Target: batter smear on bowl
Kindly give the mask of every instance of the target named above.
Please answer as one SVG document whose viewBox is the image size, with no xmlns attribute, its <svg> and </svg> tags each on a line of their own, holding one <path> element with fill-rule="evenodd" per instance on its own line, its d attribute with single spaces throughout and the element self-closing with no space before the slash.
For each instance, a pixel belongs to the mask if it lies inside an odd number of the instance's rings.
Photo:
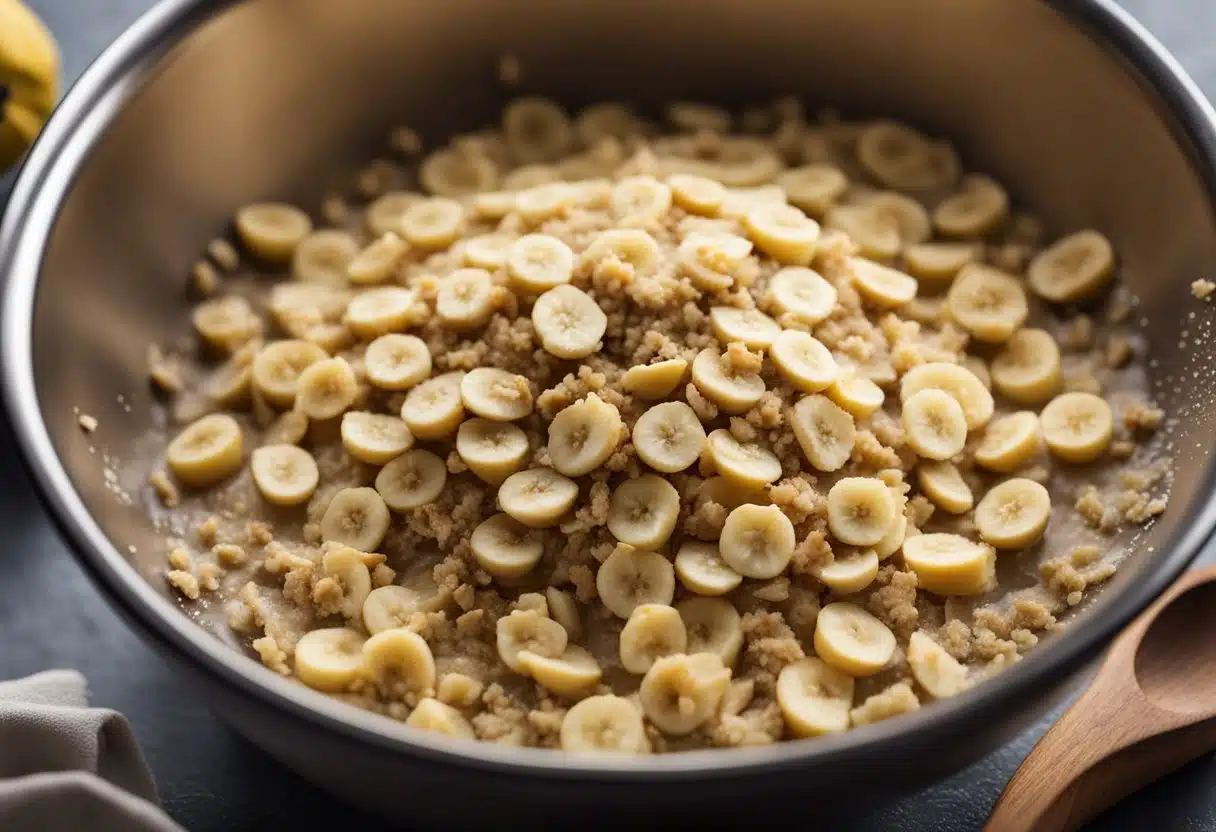
<svg viewBox="0 0 1216 832">
<path fill-rule="evenodd" d="M 349 191 L 326 198 L 317 216 L 283 203 L 249 204 L 234 217 L 234 241 L 215 241 L 193 272 L 192 336 L 150 351 L 151 379 L 164 393 L 170 432 L 149 488 L 151 510 L 167 537 L 168 579 L 192 609 L 222 611 L 233 634 L 277 673 L 412 726 L 461 738 L 580 751 L 654 752 L 758 744 L 844 731 L 959 694 L 1015 662 L 1113 572 L 1135 529 L 1164 511 L 1168 461 L 1147 444 L 1165 416 L 1146 397 L 1145 346 L 1128 322 L 1134 303 L 1117 281 L 1116 253 L 1102 233 L 1082 229 L 1051 240 L 988 175 L 964 172 L 952 145 L 892 121 L 808 120 L 794 101 L 732 114 L 702 104 L 671 104 L 663 127 L 618 104 L 594 105 L 572 118 L 554 102 L 532 97 L 509 104 L 500 127 L 458 137 L 423 157 L 417 136 L 396 132 L 397 157 L 374 160 Z"/>
</svg>

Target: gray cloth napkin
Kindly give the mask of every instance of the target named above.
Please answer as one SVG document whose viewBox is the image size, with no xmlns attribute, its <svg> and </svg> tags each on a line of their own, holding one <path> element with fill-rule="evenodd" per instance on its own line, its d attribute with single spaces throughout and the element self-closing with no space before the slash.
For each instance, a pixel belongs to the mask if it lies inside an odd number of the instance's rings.
<svg viewBox="0 0 1216 832">
<path fill-rule="evenodd" d="M 54 832 L 83 829 L 101 832 L 183 832 L 157 805 L 157 796 L 152 776 L 125 718 L 113 710 L 88 707 L 86 679 L 75 671 L 56 670 L 9 682 L 0 682 L 0 828 L 6 832 Z"/>
</svg>

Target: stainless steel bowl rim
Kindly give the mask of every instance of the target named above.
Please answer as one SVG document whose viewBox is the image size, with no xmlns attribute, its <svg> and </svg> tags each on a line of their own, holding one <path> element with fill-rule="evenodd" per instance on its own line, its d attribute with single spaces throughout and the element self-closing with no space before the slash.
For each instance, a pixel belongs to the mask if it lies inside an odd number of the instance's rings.
<svg viewBox="0 0 1216 832">
<path fill-rule="evenodd" d="M 3 403 L 24 461 L 44 505 L 81 564 L 119 609 L 160 647 L 172 651 L 228 687 L 324 729 L 389 750 L 453 767 L 472 767 L 519 776 L 624 782 L 729 778 L 746 769 L 750 775 L 796 769 L 807 760 L 844 766 L 863 764 L 888 743 L 902 739 L 924 743 L 949 726 L 1000 714 L 1003 708 L 1090 660 L 1112 635 L 1155 598 L 1193 559 L 1216 529 L 1216 489 L 1192 509 L 1191 522 L 1161 563 L 1110 603 L 1105 611 L 1070 624 L 1067 634 L 1038 648 L 1016 667 L 968 693 L 901 718 L 855 729 L 842 735 L 760 748 L 713 750 L 622 759 L 577 759 L 546 750 L 505 748 L 485 743 L 456 743 L 409 730 L 397 723 L 336 701 L 275 674 L 204 631 L 137 574 L 86 509 L 57 456 L 38 405 L 32 361 L 32 324 L 40 264 L 59 206 L 92 146 L 165 53 L 210 17 L 239 0 L 165 0 L 144 15 L 96 59 L 62 101 L 25 162 L 0 225 L 0 272 L 6 279 L 0 303 L 0 362 L 4 376 Z M 1199 157 L 1195 162 L 1209 195 L 1216 195 L 1216 112 L 1179 64 L 1151 34 L 1111 0 L 1044 0 L 1058 12 L 1100 38 L 1134 66 L 1168 108 Z"/>
</svg>

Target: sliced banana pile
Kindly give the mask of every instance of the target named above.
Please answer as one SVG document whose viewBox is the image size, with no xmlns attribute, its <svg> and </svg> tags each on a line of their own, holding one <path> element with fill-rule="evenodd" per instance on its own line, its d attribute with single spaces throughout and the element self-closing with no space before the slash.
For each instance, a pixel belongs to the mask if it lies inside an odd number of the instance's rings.
<svg viewBox="0 0 1216 832">
<path fill-rule="evenodd" d="M 812 123 L 791 99 L 737 118 L 718 107 L 679 101 L 663 111 L 669 134 L 622 103 L 595 104 L 574 116 L 549 99 L 529 95 L 507 105 L 500 125 L 429 148 L 405 132 L 360 188 L 365 206 L 333 195 L 319 215 L 273 201 L 242 207 L 233 234 L 248 257 L 213 243 L 214 281 L 191 315 L 207 405 L 179 421 L 163 463 L 191 491 L 220 487 L 223 517 L 264 524 L 294 557 L 251 584 L 327 627 L 295 633 L 262 659 L 320 691 L 373 701 L 412 728 L 460 738 L 538 739 L 572 753 L 636 753 L 726 741 L 818 737 L 874 720 L 877 684 L 914 692 L 912 703 L 960 695 L 987 673 L 978 657 L 959 662 L 953 610 L 993 601 L 1000 561 L 1048 550 L 1076 495 L 1055 493 L 1058 471 L 1125 455 L 1134 418 L 1093 392 L 1122 378 L 1076 375 L 1107 341 L 1095 313 L 1064 338 L 1057 318 L 1097 299 L 1117 272 L 1111 242 L 1091 229 L 1048 242 L 993 178 L 965 171 L 950 144 L 893 121 Z M 272 275 L 270 288 L 249 285 L 238 272 L 246 262 Z M 508 713 L 528 717 L 503 734 Z"/>
</svg>

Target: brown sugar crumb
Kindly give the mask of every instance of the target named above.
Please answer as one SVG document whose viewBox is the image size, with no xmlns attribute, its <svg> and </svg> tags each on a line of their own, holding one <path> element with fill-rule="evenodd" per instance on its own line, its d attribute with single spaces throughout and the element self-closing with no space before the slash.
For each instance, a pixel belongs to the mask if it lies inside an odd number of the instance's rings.
<svg viewBox="0 0 1216 832">
<path fill-rule="evenodd" d="M 183 570 L 174 569 L 167 572 L 167 578 L 170 584 L 189 600 L 197 600 L 200 596 L 200 587 L 198 579 L 192 574 Z"/>
<path fill-rule="evenodd" d="M 784 730 L 784 721 L 779 707 L 773 702 L 762 707 L 749 710 L 739 714 L 723 712 L 710 722 L 706 733 L 711 744 L 717 747 L 742 747 L 772 744 L 780 739 Z"/>
<path fill-rule="evenodd" d="M 149 379 L 156 389 L 163 393 L 171 395 L 180 392 L 184 387 L 180 369 L 175 361 L 170 357 L 165 355 L 157 345 L 149 345 L 147 352 L 147 362 Z"/>
<path fill-rule="evenodd" d="M 1118 494 L 1115 503 L 1117 508 L 1129 523 L 1142 524 L 1163 513 L 1166 508 L 1166 501 L 1159 498 L 1152 498 L 1142 491 L 1126 490 Z"/>
<path fill-rule="evenodd" d="M 220 588 L 219 579 L 223 571 L 220 566 L 214 563 L 204 563 L 198 569 L 198 583 L 202 591 L 213 592 Z"/>
<path fill-rule="evenodd" d="M 780 612 L 756 612 L 744 614 L 741 622 L 745 640 L 744 663 L 754 669 L 752 675 L 758 690 L 767 695 L 772 692 L 777 676 L 785 666 L 799 660 L 805 656 L 802 646 Z"/>
<path fill-rule="evenodd" d="M 244 549 L 238 545 L 232 544 L 217 544 L 211 548 L 213 553 L 216 556 L 218 563 L 226 567 L 233 568 L 241 566 L 245 564 L 248 556 Z"/>
<path fill-rule="evenodd" d="M 253 640 L 251 646 L 259 656 L 264 665 L 280 675 L 287 676 L 291 674 L 291 670 L 287 662 L 287 654 L 278 644 L 273 637 L 266 635 Z"/>
<path fill-rule="evenodd" d="M 1040 566 L 1040 573 L 1048 590 L 1064 597 L 1070 606 L 1074 606 L 1080 602 L 1083 593 L 1088 587 L 1107 580 L 1116 573 L 1115 564 L 1100 562 L 1102 550 L 1093 544 L 1083 544 L 1074 548 L 1069 554 L 1046 561 Z"/>
<path fill-rule="evenodd" d="M 1078 512 L 1090 527 L 1106 532 L 1114 531 L 1118 527 L 1119 521 L 1119 512 L 1112 506 L 1107 506 L 1103 502 L 1096 486 L 1089 485 L 1084 487 L 1074 505 L 1074 509 Z"/>
<path fill-rule="evenodd" d="M 465 674 L 457 672 L 443 674 L 439 681 L 436 695 L 439 700 L 454 707 L 467 708 L 475 704 L 478 700 L 484 688 L 481 682 Z"/>
<path fill-rule="evenodd" d="M 85 413 L 78 416 L 77 421 L 78 426 L 86 433 L 92 433 L 96 431 L 99 425 L 98 419 L 89 414 Z"/>
<path fill-rule="evenodd" d="M 190 278 L 190 288 L 195 295 L 201 298 L 211 297 L 220 287 L 220 278 L 214 266 L 206 261 L 200 260 L 193 265 Z"/>
<path fill-rule="evenodd" d="M 957 660 L 965 662 L 970 659 L 973 646 L 973 635 L 969 626 L 961 620 L 955 619 L 944 624 L 937 634 L 937 640 L 948 653 Z"/>
<path fill-rule="evenodd" d="M 371 569 L 371 580 L 374 588 L 390 585 L 395 581 L 397 572 L 382 562 Z"/>
<path fill-rule="evenodd" d="M 273 534 L 273 529 L 269 524 L 262 521 L 250 521 L 245 527 L 246 538 L 249 544 L 258 547 L 264 547 L 274 539 Z"/>
<path fill-rule="evenodd" d="M 1125 366 L 1132 360 L 1133 352 L 1130 341 L 1125 336 L 1117 334 L 1111 336 L 1107 342 L 1105 352 L 1105 359 L 1107 366 L 1118 369 Z"/>
<path fill-rule="evenodd" d="M 1208 301 L 1214 292 L 1216 292 L 1216 282 L 1205 279 L 1197 279 L 1191 283 L 1191 293 L 1195 298 Z"/>
<path fill-rule="evenodd" d="M 784 479 L 769 487 L 769 497 L 775 505 L 779 507 L 794 524 L 801 524 L 813 518 L 826 518 L 827 506 L 826 496 L 817 490 L 813 481 L 805 477 L 800 476 Z"/>
<path fill-rule="evenodd" d="M 180 491 L 167 474 L 161 470 L 155 470 L 149 476 L 149 482 L 161 503 L 167 508 L 173 508 L 179 505 L 181 501 Z"/>
<path fill-rule="evenodd" d="M 1122 460 L 1128 459 L 1134 454 L 1136 447 L 1135 443 L 1129 440 L 1120 439 L 1112 442 L 1109 449 L 1109 453 L 1112 458 Z"/>
<path fill-rule="evenodd" d="M 495 683 L 488 686 L 482 696 L 482 700 L 485 710 L 474 716 L 472 721 L 478 737 L 484 740 L 506 745 L 526 745 L 532 732 L 527 720 L 527 711 L 521 708 L 513 697 L 508 694 L 500 684 Z"/>
<path fill-rule="evenodd" d="M 219 523 L 217 517 L 211 516 L 206 519 L 197 527 L 196 532 L 199 542 L 201 545 L 209 548 L 216 544 L 219 530 Z"/>
<path fill-rule="evenodd" d="M 1084 351 L 1089 349 L 1094 345 L 1095 330 L 1093 321 L 1089 316 L 1082 314 L 1071 319 L 1061 327 L 1058 336 L 1059 347 L 1066 351 Z"/>
<path fill-rule="evenodd" d="M 902 639 L 906 639 L 917 628 L 919 621 L 919 613 L 915 604 L 918 582 L 915 572 L 898 570 L 894 565 L 885 565 L 880 568 L 874 584 L 877 588 L 870 593 L 867 605 L 868 610 L 890 627 Z"/>
<path fill-rule="evenodd" d="M 414 156 L 420 154 L 423 148 L 423 140 L 417 131 L 409 127 L 400 126 L 392 130 L 390 135 L 389 144 L 392 149 L 406 156 Z"/>
<path fill-rule="evenodd" d="M 760 600 L 775 603 L 779 603 L 789 598 L 790 583 L 788 578 L 781 577 L 762 584 L 753 591 L 753 596 Z"/>
<path fill-rule="evenodd" d="M 207 244 L 207 253 L 220 269 L 230 272 L 238 267 L 240 262 L 238 252 L 229 241 L 222 238 L 215 238 Z"/>
<path fill-rule="evenodd" d="M 876 694 L 869 697 L 859 706 L 849 711 L 852 725 L 858 726 L 875 723 L 887 719 L 919 710 L 920 706 L 919 700 L 909 684 L 905 682 L 899 682 Z"/>
<path fill-rule="evenodd" d="M 190 571 L 193 567 L 192 559 L 188 551 L 182 547 L 175 547 L 170 551 L 167 559 L 170 566 L 176 570 Z"/>
<path fill-rule="evenodd" d="M 859 430 L 856 435 L 852 455 L 853 461 L 864 468 L 874 470 L 886 468 L 898 467 L 902 464 L 902 460 L 896 451 L 892 448 L 884 446 L 870 430 Z"/>
<path fill-rule="evenodd" d="M 834 558 L 833 551 L 825 533 L 819 530 L 811 531 L 796 547 L 791 560 L 791 568 L 796 575 L 813 575 L 822 568 L 831 564 Z"/>
</svg>

